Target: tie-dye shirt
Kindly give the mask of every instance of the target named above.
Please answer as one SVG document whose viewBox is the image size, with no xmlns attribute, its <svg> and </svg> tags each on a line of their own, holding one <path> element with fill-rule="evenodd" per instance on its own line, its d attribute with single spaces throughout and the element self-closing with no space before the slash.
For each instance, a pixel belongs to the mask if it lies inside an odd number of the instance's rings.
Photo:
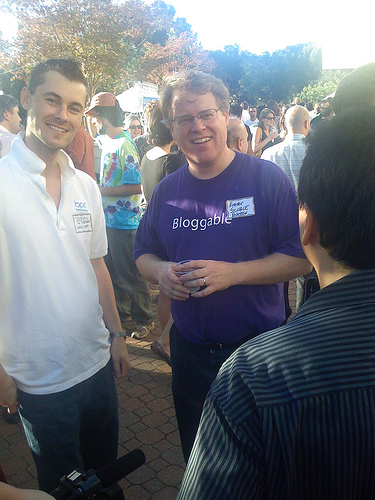
<svg viewBox="0 0 375 500">
<path fill-rule="evenodd" d="M 102 146 L 103 146 L 101 160 L 100 187 L 115 187 L 124 184 L 141 184 L 141 178 L 138 153 L 134 144 L 126 132 L 123 132 L 115 138 L 105 137 Z M 141 194 L 124 197 L 112 196 L 103 196 L 103 207 L 107 226 L 113 228 L 129 230 L 138 228 L 141 212 L 140 206 Z"/>
</svg>

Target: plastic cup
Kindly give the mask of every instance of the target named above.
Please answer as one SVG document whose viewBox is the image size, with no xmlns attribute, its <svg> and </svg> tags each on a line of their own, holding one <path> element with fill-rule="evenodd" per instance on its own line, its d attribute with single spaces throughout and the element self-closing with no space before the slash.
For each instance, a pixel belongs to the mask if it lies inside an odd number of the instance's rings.
<svg viewBox="0 0 375 500">
<path fill-rule="evenodd" d="M 174 272 L 176 276 L 180 277 L 187 273 L 192 271 L 196 269 L 190 269 L 186 271 L 176 272 Z M 198 291 L 201 287 L 199 286 L 194 286 L 196 287 L 189 288 L 190 293 L 194 293 Z M 185 260 L 178 262 L 179 265 L 184 264 L 190 262 L 190 260 Z"/>
</svg>

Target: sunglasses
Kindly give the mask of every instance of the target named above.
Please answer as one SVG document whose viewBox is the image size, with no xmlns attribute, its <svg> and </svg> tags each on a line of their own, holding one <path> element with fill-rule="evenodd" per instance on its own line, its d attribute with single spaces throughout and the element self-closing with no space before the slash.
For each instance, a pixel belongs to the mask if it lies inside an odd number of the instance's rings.
<svg viewBox="0 0 375 500">
<path fill-rule="evenodd" d="M 133 130 L 138 129 L 142 129 L 142 125 L 131 125 L 130 124 L 129 129 Z"/>
</svg>

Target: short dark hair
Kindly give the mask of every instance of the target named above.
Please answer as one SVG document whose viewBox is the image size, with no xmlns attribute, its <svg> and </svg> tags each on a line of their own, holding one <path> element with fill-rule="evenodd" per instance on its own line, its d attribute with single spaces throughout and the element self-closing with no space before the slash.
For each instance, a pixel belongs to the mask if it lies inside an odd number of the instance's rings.
<svg viewBox="0 0 375 500">
<path fill-rule="evenodd" d="M 312 102 L 310 101 L 309 100 L 306 104 L 306 107 L 308 111 L 313 111 L 313 109 L 314 107 Z"/>
<path fill-rule="evenodd" d="M 11 95 L 3 94 L 4 95 L 0 95 L 0 122 L 4 120 L 4 113 L 7 112 L 12 113 L 13 109 L 18 106 L 19 106 L 19 103 L 17 99 Z"/>
<path fill-rule="evenodd" d="M 73 59 L 51 59 L 37 64 L 30 73 L 28 88 L 31 95 L 34 95 L 37 87 L 45 82 L 47 73 L 51 71 L 56 71 L 69 80 L 73 82 L 78 82 L 83 84 L 87 89 L 87 83 L 82 71 L 79 62 Z"/>
<path fill-rule="evenodd" d="M 306 204 L 313 213 L 317 223 L 321 246 L 327 250 L 331 258 L 345 266 L 354 269 L 366 269 L 375 268 L 375 106 L 364 109 L 360 108 L 354 117 L 348 111 L 324 123 L 314 132 L 300 171 L 298 195 L 300 205 Z"/>
<path fill-rule="evenodd" d="M 120 127 L 124 125 L 125 113 L 121 108 L 116 98 L 115 106 L 96 106 L 94 109 L 95 113 L 100 117 L 105 118 L 110 122 L 112 126 L 116 127 Z"/>
<path fill-rule="evenodd" d="M 236 103 L 232 103 L 230 106 L 230 110 L 229 111 L 230 116 L 235 116 L 241 118 L 243 109 L 240 104 Z"/>
<path fill-rule="evenodd" d="M 358 108 L 371 105 L 375 105 L 375 61 L 358 68 L 343 78 L 339 83 L 332 101 L 333 109 L 336 115 L 337 115 L 349 108 Z"/>
<path fill-rule="evenodd" d="M 320 112 L 322 117 L 324 118 L 328 118 L 333 112 L 333 108 L 329 105 L 326 105 L 321 108 L 321 112 Z"/>
</svg>

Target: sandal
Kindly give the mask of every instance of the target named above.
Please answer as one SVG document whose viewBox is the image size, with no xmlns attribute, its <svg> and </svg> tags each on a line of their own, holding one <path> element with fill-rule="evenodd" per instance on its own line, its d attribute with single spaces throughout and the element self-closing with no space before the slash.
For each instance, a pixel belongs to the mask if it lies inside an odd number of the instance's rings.
<svg viewBox="0 0 375 500">
<path fill-rule="evenodd" d="M 170 366 L 171 366 L 171 359 L 170 355 L 166 352 L 162 345 L 157 341 L 154 341 L 151 345 L 151 350 L 163 360 Z"/>
</svg>

